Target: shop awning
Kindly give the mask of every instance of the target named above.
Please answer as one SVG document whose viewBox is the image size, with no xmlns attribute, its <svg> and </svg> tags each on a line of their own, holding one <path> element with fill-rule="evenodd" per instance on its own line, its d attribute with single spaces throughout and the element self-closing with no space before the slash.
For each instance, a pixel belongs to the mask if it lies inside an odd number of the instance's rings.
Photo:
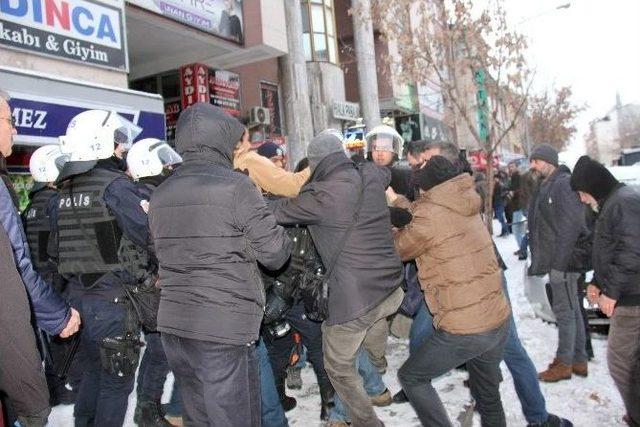
<svg viewBox="0 0 640 427">
<path fill-rule="evenodd" d="M 10 103 L 18 132 L 13 143 L 20 145 L 40 145 L 57 143 L 58 137 L 66 132 L 66 127 L 74 116 L 87 109 L 97 109 L 114 110 L 143 128 L 143 132 L 138 139 L 152 137 L 165 139 L 165 120 L 163 99 L 158 95 L 88 83 L 82 81 L 57 77 L 45 74 L 20 70 L 8 67 L 0 67 L 0 81 L 3 89 L 7 91 L 11 97 Z"/>
</svg>

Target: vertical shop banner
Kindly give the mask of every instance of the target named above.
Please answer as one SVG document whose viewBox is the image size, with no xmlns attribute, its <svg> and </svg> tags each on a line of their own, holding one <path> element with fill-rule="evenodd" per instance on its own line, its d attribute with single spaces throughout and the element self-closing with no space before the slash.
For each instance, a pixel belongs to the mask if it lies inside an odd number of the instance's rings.
<svg viewBox="0 0 640 427">
<path fill-rule="evenodd" d="M 261 99 L 262 107 L 267 108 L 270 113 L 270 123 L 267 130 L 270 140 L 279 139 L 283 136 L 281 122 L 278 89 L 277 85 L 266 83 L 261 83 Z"/>
<path fill-rule="evenodd" d="M 127 0 L 127 2 L 143 8 L 198 29 L 238 43 L 243 43 L 243 25 L 242 0 Z"/>
<path fill-rule="evenodd" d="M 207 65 L 197 63 L 184 66 L 180 68 L 181 98 L 182 110 L 198 102 L 209 102 L 209 86 L 208 82 L 209 78 L 209 69 Z"/>
<path fill-rule="evenodd" d="M 95 65 L 127 71 L 128 67 L 123 15 L 124 5 L 123 0 L 116 0 L 103 3 L 90 0 L 0 0 L 0 46 L 28 51 L 34 53 L 82 63 L 89 65 Z"/>
<path fill-rule="evenodd" d="M 210 70 L 209 79 L 209 83 L 210 103 L 221 108 L 229 114 L 237 118 L 241 116 L 240 103 L 240 79 L 238 74 L 223 70 Z"/>
<path fill-rule="evenodd" d="M 166 131 L 166 137 L 167 141 L 175 140 L 175 134 L 177 121 L 181 111 L 182 110 L 180 101 L 174 101 L 165 103 L 165 109 Z"/>
</svg>

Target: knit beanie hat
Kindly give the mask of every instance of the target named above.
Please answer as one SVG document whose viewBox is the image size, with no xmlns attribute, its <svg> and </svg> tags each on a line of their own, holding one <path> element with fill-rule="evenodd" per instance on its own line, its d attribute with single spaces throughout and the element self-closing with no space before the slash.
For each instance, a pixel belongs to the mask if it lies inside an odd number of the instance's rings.
<svg viewBox="0 0 640 427">
<path fill-rule="evenodd" d="M 265 142 L 257 148 L 257 153 L 262 156 L 270 159 L 277 156 L 283 156 L 284 154 L 283 149 L 279 146 L 272 142 Z"/>
<path fill-rule="evenodd" d="M 589 194 L 598 201 L 603 199 L 611 193 L 620 183 L 605 166 L 585 155 L 581 157 L 576 164 L 572 173 L 570 183 L 573 191 L 581 191 Z"/>
<path fill-rule="evenodd" d="M 558 168 L 558 153 L 555 148 L 548 144 L 541 144 L 534 147 L 531 153 L 530 158 L 532 160 L 538 159 L 546 162 Z"/>
<path fill-rule="evenodd" d="M 457 176 L 461 173 L 459 168 L 455 166 L 443 156 L 433 156 L 427 163 L 425 167 L 417 171 L 415 177 L 416 183 L 422 191 L 427 191 L 436 186 Z"/>
<path fill-rule="evenodd" d="M 322 132 L 312 139 L 307 148 L 307 155 L 309 162 L 310 169 L 313 171 L 324 158 L 335 153 L 342 153 L 346 155 L 343 147 L 342 142 L 338 136 L 329 132 Z"/>
</svg>

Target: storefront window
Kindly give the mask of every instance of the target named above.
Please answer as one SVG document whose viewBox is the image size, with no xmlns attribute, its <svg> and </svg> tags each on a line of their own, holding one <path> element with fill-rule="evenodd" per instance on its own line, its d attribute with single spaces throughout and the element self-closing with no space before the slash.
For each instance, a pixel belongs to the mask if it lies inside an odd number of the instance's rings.
<svg viewBox="0 0 640 427">
<path fill-rule="evenodd" d="M 307 61 L 324 61 L 333 63 L 337 63 L 337 45 L 335 31 L 334 11 L 333 0 L 301 0 L 303 27 L 303 47 Z"/>
</svg>

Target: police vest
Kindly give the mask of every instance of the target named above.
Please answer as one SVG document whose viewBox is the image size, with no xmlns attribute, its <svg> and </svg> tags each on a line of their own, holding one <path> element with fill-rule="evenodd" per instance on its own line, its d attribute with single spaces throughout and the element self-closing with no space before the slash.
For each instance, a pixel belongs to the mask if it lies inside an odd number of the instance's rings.
<svg viewBox="0 0 640 427">
<path fill-rule="evenodd" d="M 67 275 L 100 274 L 123 269 L 118 253 L 123 242 L 126 246 L 133 246 L 123 236 L 114 216 L 104 201 L 104 194 L 106 189 L 115 179 L 123 176 L 121 172 L 114 171 L 101 168 L 95 168 L 88 172 L 63 182 L 59 190 L 58 217 L 58 252 L 59 261 L 58 270 L 60 274 Z"/>
<path fill-rule="evenodd" d="M 32 194 L 31 200 L 23 214 L 26 235 L 31 255 L 32 262 L 36 270 L 41 273 L 47 268 L 51 267 L 47 248 L 48 248 L 50 233 L 50 222 L 47 213 L 47 209 L 50 198 L 56 195 L 56 190 L 45 187 L 45 188 Z"/>
</svg>

